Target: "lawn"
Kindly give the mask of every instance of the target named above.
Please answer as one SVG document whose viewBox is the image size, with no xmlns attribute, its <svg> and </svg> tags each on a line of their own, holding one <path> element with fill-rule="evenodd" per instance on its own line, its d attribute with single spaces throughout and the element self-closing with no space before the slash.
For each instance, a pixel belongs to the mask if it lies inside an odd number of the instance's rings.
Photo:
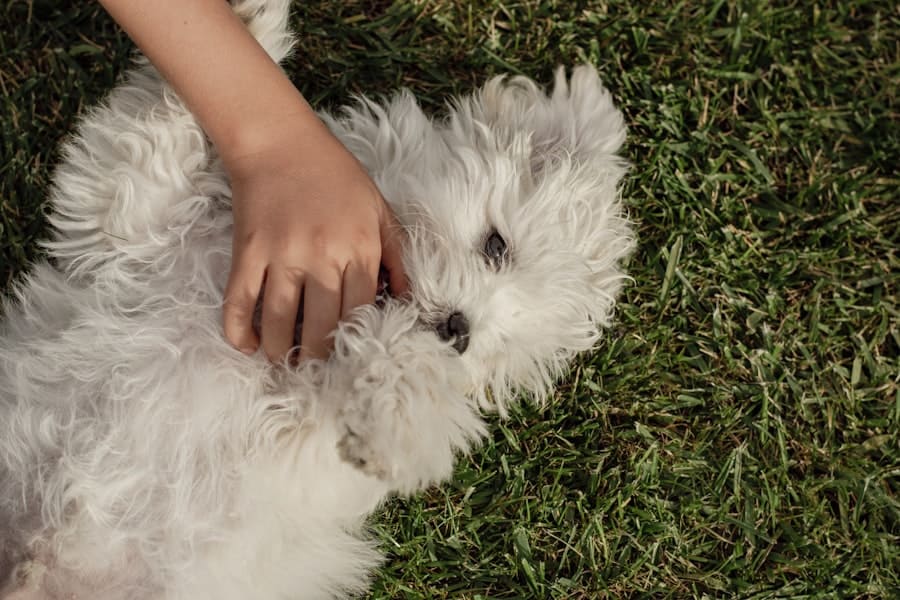
<svg viewBox="0 0 900 600">
<path fill-rule="evenodd" d="M 316 0 L 295 5 L 300 50 L 287 67 L 296 83 L 316 106 L 335 107 L 355 92 L 379 94 L 407 85 L 436 113 L 448 95 L 470 90 L 496 73 L 523 73 L 547 82 L 555 66 L 591 62 L 597 66 L 626 114 L 630 129 L 626 153 L 633 166 L 623 191 L 640 240 L 615 327 L 593 353 L 577 363 L 546 408 L 521 407 L 506 423 L 492 418 L 492 439 L 476 456 L 461 461 L 452 482 L 416 497 L 392 502 L 372 523 L 390 560 L 378 575 L 371 598 L 900 598 L 900 223 L 900 132 L 897 99 L 900 76 L 900 10 L 893 2 L 675 2 L 536 1 L 334 2 Z M 44 203 L 58 145 L 81 112 L 101 98 L 128 64 L 130 43 L 92 2 L 18 1 L 0 3 L 0 283 L 7 286 L 40 252 Z"/>
</svg>

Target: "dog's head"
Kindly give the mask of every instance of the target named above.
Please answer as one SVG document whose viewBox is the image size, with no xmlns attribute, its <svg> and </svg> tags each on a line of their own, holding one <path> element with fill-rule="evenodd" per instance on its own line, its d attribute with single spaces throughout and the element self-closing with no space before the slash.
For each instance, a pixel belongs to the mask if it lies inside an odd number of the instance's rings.
<svg viewBox="0 0 900 600">
<path fill-rule="evenodd" d="M 502 409 L 511 394 L 522 389 L 540 398 L 575 353 L 588 349 L 596 342 L 600 328 L 608 324 L 616 296 L 625 276 L 620 265 L 632 247 L 631 232 L 618 197 L 618 184 L 625 171 L 625 162 L 616 155 L 626 135 L 623 119 L 592 67 L 578 67 L 568 83 L 562 70 L 558 71 L 554 91 L 549 97 L 527 78 L 494 79 L 477 93 L 453 104 L 445 121 L 435 122 L 425 116 L 409 94 L 400 94 L 384 108 L 368 102 L 346 112 L 346 119 L 330 125 L 368 169 L 410 236 L 404 263 L 411 285 L 413 302 L 420 310 L 420 322 L 455 350 L 454 359 L 463 362 L 470 377 L 469 389 L 487 392 L 479 399 L 496 403 Z"/>
</svg>

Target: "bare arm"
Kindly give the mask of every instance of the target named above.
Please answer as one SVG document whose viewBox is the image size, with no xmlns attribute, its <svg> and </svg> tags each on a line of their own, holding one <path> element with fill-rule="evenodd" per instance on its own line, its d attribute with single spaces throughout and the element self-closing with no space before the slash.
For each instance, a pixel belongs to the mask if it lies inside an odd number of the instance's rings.
<svg viewBox="0 0 900 600">
<path fill-rule="evenodd" d="M 293 115 L 297 126 L 307 127 L 314 136 L 322 126 L 301 95 L 252 36 L 224 0 L 99 0 L 102 4 L 188 104 L 226 161 L 236 158 L 236 154 L 252 150 L 253 146 L 267 143 L 254 132 L 269 130 L 288 115 Z"/>
<path fill-rule="evenodd" d="M 224 313 L 225 336 L 238 348 L 251 353 L 260 343 L 271 360 L 281 359 L 290 347 L 297 311 L 303 291 L 304 323 L 301 357 L 323 357 L 329 348 L 325 338 L 334 328 L 338 319 L 360 304 L 371 302 L 375 296 L 379 263 L 383 262 L 391 274 L 391 289 L 402 293 L 406 286 L 394 218 L 373 182 L 359 164 L 319 120 L 304 99 L 223 0 L 99 0 L 192 109 L 222 157 L 232 182 L 235 225 L 232 268 L 227 286 Z M 250 323 L 256 300 L 264 285 L 265 291 L 260 341 Z"/>
</svg>

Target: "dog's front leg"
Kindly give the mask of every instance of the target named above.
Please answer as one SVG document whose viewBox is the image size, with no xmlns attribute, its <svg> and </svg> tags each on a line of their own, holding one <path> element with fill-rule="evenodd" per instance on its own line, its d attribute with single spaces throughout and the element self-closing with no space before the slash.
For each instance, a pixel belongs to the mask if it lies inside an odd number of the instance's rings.
<svg viewBox="0 0 900 600">
<path fill-rule="evenodd" d="M 475 405 L 466 395 L 466 381 L 458 355 L 437 338 L 433 331 L 420 327 L 414 309 L 399 303 L 392 303 L 381 310 L 367 309 L 358 313 L 356 320 L 341 328 L 336 337 L 335 352 L 330 366 L 343 376 L 347 388 L 338 415 L 338 423 L 343 432 L 338 443 L 338 451 L 343 459 L 371 476 L 384 480 L 394 492 L 411 493 L 446 478 L 451 474 L 455 455 L 466 450 L 484 435 L 484 425 Z"/>
</svg>

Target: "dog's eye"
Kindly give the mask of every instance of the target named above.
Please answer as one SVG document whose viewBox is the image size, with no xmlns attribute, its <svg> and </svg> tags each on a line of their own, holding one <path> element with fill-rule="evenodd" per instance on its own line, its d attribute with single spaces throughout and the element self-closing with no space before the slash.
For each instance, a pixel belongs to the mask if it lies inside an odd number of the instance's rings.
<svg viewBox="0 0 900 600">
<path fill-rule="evenodd" d="M 498 267 L 503 264 L 506 258 L 508 248 L 506 242 L 500 234 L 494 229 L 486 240 L 483 251 L 485 256 L 494 267 Z"/>
</svg>

